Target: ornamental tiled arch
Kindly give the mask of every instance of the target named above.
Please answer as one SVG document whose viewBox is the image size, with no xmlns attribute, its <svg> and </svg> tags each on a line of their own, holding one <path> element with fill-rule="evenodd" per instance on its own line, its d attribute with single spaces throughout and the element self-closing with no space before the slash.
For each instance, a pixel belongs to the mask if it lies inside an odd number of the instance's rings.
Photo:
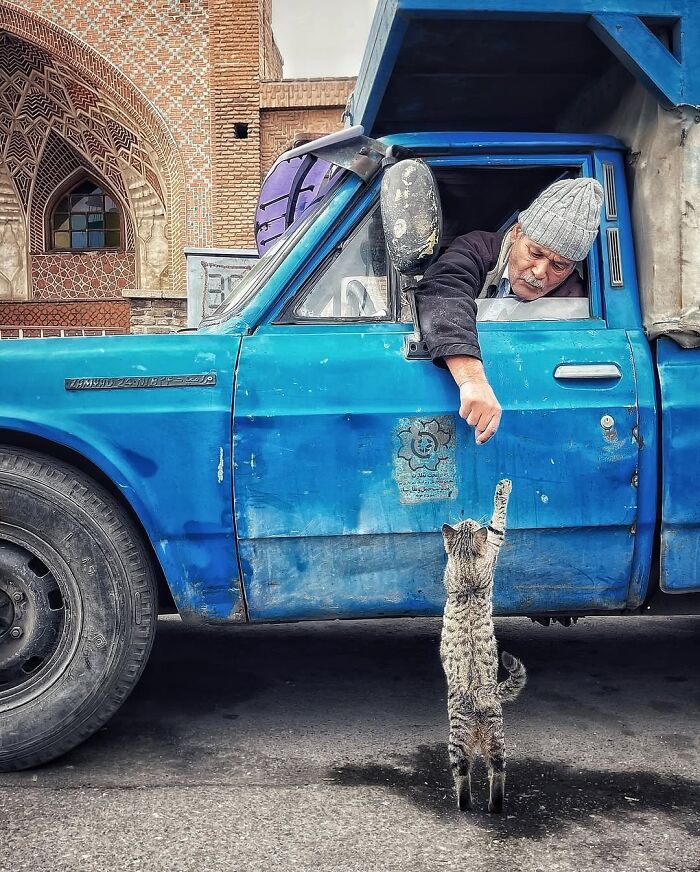
<svg viewBox="0 0 700 872">
<path fill-rule="evenodd" d="M 120 71 L 78 39 L 42 17 L 0 0 L 0 162 L 12 181 L 19 206 L 23 212 L 32 254 L 43 251 L 45 211 L 53 181 L 82 167 L 108 186 L 133 220 L 135 231 L 132 236 L 137 275 L 144 291 L 153 290 L 153 296 L 185 296 L 185 276 L 181 256 L 185 235 L 185 190 L 183 165 L 175 142 L 158 112 Z"/>
</svg>

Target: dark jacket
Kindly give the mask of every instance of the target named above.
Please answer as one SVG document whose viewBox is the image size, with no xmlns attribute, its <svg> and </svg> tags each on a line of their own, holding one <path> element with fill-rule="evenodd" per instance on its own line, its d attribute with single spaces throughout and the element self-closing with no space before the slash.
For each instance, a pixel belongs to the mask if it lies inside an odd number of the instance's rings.
<svg viewBox="0 0 700 872">
<path fill-rule="evenodd" d="M 427 269 L 415 292 L 420 328 L 433 361 L 444 367 L 444 356 L 467 355 L 481 359 L 476 324 L 476 299 L 480 292 L 488 272 L 494 268 L 497 262 L 504 233 L 474 231 L 456 238 L 444 254 Z M 586 293 L 579 275 L 574 270 L 564 282 L 547 295 L 554 297 L 585 297 Z"/>
</svg>

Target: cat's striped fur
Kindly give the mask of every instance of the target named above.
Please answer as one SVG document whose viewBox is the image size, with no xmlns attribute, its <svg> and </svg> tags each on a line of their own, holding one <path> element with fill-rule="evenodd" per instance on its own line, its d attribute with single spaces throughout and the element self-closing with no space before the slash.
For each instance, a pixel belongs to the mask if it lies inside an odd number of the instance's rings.
<svg viewBox="0 0 700 872">
<path fill-rule="evenodd" d="M 497 485 L 492 519 L 487 527 L 469 518 L 453 527 L 445 523 L 442 529 L 448 559 L 444 577 L 447 597 L 444 613 L 440 652 L 448 687 L 449 740 L 448 751 L 460 810 L 472 809 L 471 767 L 479 752 L 485 757 L 489 774 L 489 811 L 501 813 L 505 787 L 505 747 L 501 704 L 515 699 L 526 683 L 526 670 L 519 660 L 503 651 L 502 662 L 510 674 L 504 682 L 497 683 L 498 655 L 492 619 L 492 589 L 495 566 L 505 533 L 506 511 L 512 482 L 503 479 Z"/>
</svg>

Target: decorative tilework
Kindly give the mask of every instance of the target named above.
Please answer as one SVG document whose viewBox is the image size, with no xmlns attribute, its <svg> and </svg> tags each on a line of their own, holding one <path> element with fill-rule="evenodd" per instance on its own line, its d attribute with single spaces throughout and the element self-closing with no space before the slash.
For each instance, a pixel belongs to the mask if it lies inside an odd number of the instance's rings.
<svg viewBox="0 0 700 872">
<path fill-rule="evenodd" d="M 88 169 L 122 201 L 127 219 L 127 248 L 135 254 L 138 289 L 155 298 L 185 295 L 185 245 L 208 249 L 211 245 L 241 246 L 250 243 L 263 152 L 265 165 L 290 132 L 334 130 L 348 83 L 337 80 L 294 83 L 260 82 L 281 75 L 281 59 L 270 30 L 271 0 L 99 0 L 0 0 L 1 67 L 0 86 L 6 104 L 0 110 L 0 152 L 11 158 L 13 179 L 19 204 L 31 203 L 27 229 L 33 255 L 42 257 L 44 210 L 61 174 Z M 33 289 L 37 295 L 75 292 L 76 276 L 60 275 L 75 284 L 72 289 L 55 284 Z M 113 293 L 114 285 L 103 274 L 100 290 L 77 283 L 81 293 Z M 46 268 L 39 258 L 30 273 L 35 280 L 46 281 Z M 240 123 L 248 124 L 248 139 L 237 139 L 234 128 Z M 11 40 L 23 50 L 6 52 Z M 305 98 L 316 111 L 305 115 Z M 36 87 L 27 85 L 29 75 L 35 77 Z M 21 125 L 10 120 L 20 114 Z"/>
<path fill-rule="evenodd" d="M 80 300 L 113 299 L 121 297 L 123 290 L 135 287 L 135 257 L 133 253 L 111 252 L 98 253 L 91 252 L 82 254 L 53 254 L 32 256 L 31 265 L 33 292 L 33 300 Z"/>
<path fill-rule="evenodd" d="M 29 326 L 42 327 L 71 328 L 79 329 L 88 327 L 114 330 L 120 332 L 128 332 L 130 321 L 130 306 L 128 300 L 116 300 L 111 302 L 88 303 L 61 302 L 45 303 L 26 302 L 18 303 L 0 302 L 0 324 L 4 335 L 6 327 L 14 326 L 21 327 Z"/>
<path fill-rule="evenodd" d="M 33 35 L 41 22 L 56 31 L 49 22 L 59 26 L 63 34 L 68 33 L 73 46 L 63 46 L 63 54 L 76 61 L 75 45 L 90 46 L 91 59 L 83 57 L 80 69 L 90 72 L 93 80 L 108 87 L 108 92 L 133 121 L 131 128 L 148 135 L 169 176 L 173 203 L 168 205 L 171 213 L 182 207 L 182 232 L 186 222 L 185 207 L 186 189 L 184 184 L 178 189 L 177 181 L 206 185 L 211 194 L 211 158 L 210 154 L 208 0 L 89 0 L 23 0 L 22 6 L 33 13 L 33 22 L 22 29 L 35 44 L 46 45 L 44 32 L 39 40 Z M 210 239 L 195 240 L 188 238 L 174 241 L 177 250 L 187 244 L 206 244 Z M 55 53 L 55 37 L 49 37 L 51 54 Z M 3 0 L 0 4 L 16 10 L 17 6 Z M 21 36 L 21 31 L 6 28 Z M 230 17 L 235 27 L 235 16 Z"/>
<path fill-rule="evenodd" d="M 41 326 L 33 327 L 6 327 L 0 324 L 0 340 L 15 339 L 44 338 L 66 338 L 84 336 L 100 336 L 122 334 L 126 332 L 121 329 L 85 327 L 80 328 L 66 327 L 45 327 Z"/>
<path fill-rule="evenodd" d="M 45 218 L 47 206 L 51 197 L 58 187 L 74 173 L 77 181 L 81 171 L 88 171 L 109 189 L 106 180 L 100 179 L 100 173 L 83 157 L 74 150 L 59 134 L 52 130 L 48 134 L 41 160 L 35 177 L 30 209 L 30 252 L 41 253 L 45 252 Z M 112 192 L 121 205 L 126 227 L 125 249 L 133 251 L 135 246 L 133 222 L 129 213 L 129 203 Z"/>
<path fill-rule="evenodd" d="M 13 184 L 7 170 L 0 161 L 0 297 L 6 299 L 27 299 L 29 295 L 26 242 L 26 225 L 24 215 Z"/>
<path fill-rule="evenodd" d="M 50 87 L 40 87 L 41 101 L 27 104 L 32 110 L 32 137 L 5 128 L 6 147 L 12 153 L 15 181 L 21 197 L 28 198 L 28 181 L 36 164 L 41 137 L 53 128 L 93 164 L 116 188 L 120 160 L 140 171 L 159 189 L 170 218 L 171 270 L 174 293 L 184 294 L 185 274 L 181 256 L 186 228 L 185 171 L 180 150 L 162 115 L 123 72 L 93 47 L 97 42 L 123 68 L 118 49 L 123 33 L 119 23 L 128 3 L 107 5 L 89 0 L 33 0 L 25 5 L 37 11 L 28 11 L 6 0 L 0 0 L 0 30 L 29 44 L 29 60 L 20 58 L 15 61 L 14 75 L 22 75 L 22 64 L 43 70 L 42 77 L 50 81 Z M 156 56 L 151 45 L 156 36 L 161 40 L 163 35 L 154 21 L 138 44 L 143 62 L 138 77 L 142 82 L 145 74 L 161 83 L 169 78 L 164 67 L 160 76 L 148 59 Z M 95 39 L 97 22 L 106 20 L 98 12 L 109 9 L 111 32 Z M 72 115 L 60 114 L 61 107 L 71 106 Z M 79 15 L 81 27 L 72 28 L 70 23 Z M 67 31 L 66 27 L 82 35 L 82 39 Z M 0 112 L 7 128 L 7 113 Z M 148 11 L 148 5 L 138 4 L 143 11 Z"/>
<path fill-rule="evenodd" d="M 15 180 L 25 207 L 29 199 L 29 188 L 38 168 L 49 132 L 53 130 L 66 139 L 79 154 L 98 169 L 116 192 L 125 197 L 126 193 L 118 162 L 120 158 L 144 176 L 148 170 L 162 199 L 162 194 L 150 156 L 137 135 L 124 124 L 113 107 L 108 106 L 97 87 L 75 80 L 75 73 L 49 55 L 26 42 L 0 32 L 0 142 L 3 158 Z"/>
</svg>

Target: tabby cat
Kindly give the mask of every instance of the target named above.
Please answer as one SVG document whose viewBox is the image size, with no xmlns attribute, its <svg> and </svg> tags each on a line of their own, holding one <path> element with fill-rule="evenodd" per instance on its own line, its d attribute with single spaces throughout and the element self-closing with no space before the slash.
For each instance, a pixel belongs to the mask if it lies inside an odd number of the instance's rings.
<svg viewBox="0 0 700 872">
<path fill-rule="evenodd" d="M 497 682 L 498 656 L 492 618 L 492 592 L 494 571 L 505 532 L 506 511 L 512 482 L 504 478 L 496 487 L 493 516 L 487 527 L 469 518 L 454 526 L 443 525 L 442 532 L 448 558 L 444 578 L 447 594 L 441 639 L 440 654 L 448 685 L 449 757 L 460 810 L 472 810 L 471 767 L 479 751 L 485 757 L 489 776 L 489 812 L 502 813 L 505 785 L 505 746 L 503 728 L 502 703 L 514 700 L 526 683 L 526 671 L 521 662 L 506 652 L 502 653 L 501 661 L 510 674 L 506 681 Z"/>
</svg>

